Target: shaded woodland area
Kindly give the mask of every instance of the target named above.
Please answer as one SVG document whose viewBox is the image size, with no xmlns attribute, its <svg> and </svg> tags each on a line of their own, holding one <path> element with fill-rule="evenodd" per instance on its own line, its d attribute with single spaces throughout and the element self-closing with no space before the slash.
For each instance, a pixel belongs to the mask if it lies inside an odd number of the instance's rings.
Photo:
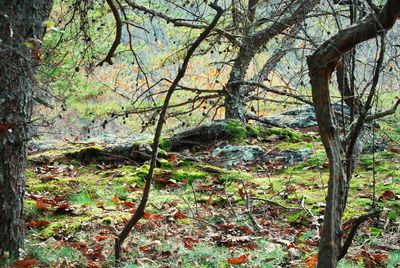
<svg viewBox="0 0 400 268">
<path fill-rule="evenodd" d="M 400 136 L 399 29 L 400 4 L 399 0 L 281 0 L 185 0 L 66 0 L 0 0 L 0 267 L 319 267 L 400 267 Z"/>
</svg>

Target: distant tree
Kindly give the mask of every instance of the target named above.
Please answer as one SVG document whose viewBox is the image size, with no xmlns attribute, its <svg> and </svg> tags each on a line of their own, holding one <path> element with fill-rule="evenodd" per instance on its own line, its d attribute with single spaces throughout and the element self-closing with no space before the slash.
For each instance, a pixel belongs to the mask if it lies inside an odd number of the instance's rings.
<svg viewBox="0 0 400 268">
<path fill-rule="evenodd" d="M 0 23 L 0 267 L 7 256 L 17 257 L 19 248 L 23 245 L 25 224 L 23 216 L 24 205 L 26 153 L 31 118 L 35 83 L 35 70 L 41 60 L 39 53 L 40 44 L 45 30 L 44 21 L 48 18 L 53 4 L 53 0 L 11 0 L 0 0 Z"/>
</svg>

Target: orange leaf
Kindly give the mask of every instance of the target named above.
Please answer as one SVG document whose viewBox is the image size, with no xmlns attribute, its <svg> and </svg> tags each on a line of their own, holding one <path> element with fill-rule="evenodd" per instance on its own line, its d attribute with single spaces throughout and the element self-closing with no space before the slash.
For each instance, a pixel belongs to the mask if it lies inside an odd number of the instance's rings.
<svg viewBox="0 0 400 268">
<path fill-rule="evenodd" d="M 147 212 L 145 214 L 144 212 L 143 218 L 147 220 L 149 220 L 151 217 L 151 213 Z"/>
<path fill-rule="evenodd" d="M 306 260 L 306 262 L 307 268 L 312 268 L 316 267 L 318 259 L 318 254 L 316 254 Z"/>
<path fill-rule="evenodd" d="M 227 260 L 228 264 L 237 265 L 246 263 L 248 260 L 248 254 L 244 254 L 239 257 L 237 258 L 228 258 Z"/>
<path fill-rule="evenodd" d="M 95 235 L 95 239 L 100 242 L 101 241 L 105 240 L 106 239 L 108 238 L 106 237 L 101 235 L 97 235 L 96 237 Z"/>
<path fill-rule="evenodd" d="M 143 251 L 141 252 L 146 251 L 149 249 L 149 246 L 145 245 L 139 247 L 140 251 Z"/>
<path fill-rule="evenodd" d="M 169 159 L 171 162 L 175 162 L 177 159 L 177 158 L 176 154 L 172 153 L 169 154 Z"/>
<path fill-rule="evenodd" d="M 49 206 L 50 205 L 45 203 L 40 199 L 38 199 L 37 198 L 36 203 L 35 205 L 37 209 L 41 210 L 45 211 L 43 210 L 48 210 Z"/>
<path fill-rule="evenodd" d="M 33 227 L 31 228 L 35 227 L 37 228 L 45 226 L 49 224 L 49 222 L 47 221 L 38 221 L 32 220 L 28 223 L 28 227 Z"/>
<path fill-rule="evenodd" d="M 119 197 L 115 195 L 112 200 L 115 204 L 118 204 L 120 201 Z"/>
<path fill-rule="evenodd" d="M 26 268 L 36 266 L 39 264 L 39 260 L 33 259 L 26 259 L 24 260 L 19 260 L 14 263 L 14 266 L 17 267 L 21 267 Z"/>
</svg>

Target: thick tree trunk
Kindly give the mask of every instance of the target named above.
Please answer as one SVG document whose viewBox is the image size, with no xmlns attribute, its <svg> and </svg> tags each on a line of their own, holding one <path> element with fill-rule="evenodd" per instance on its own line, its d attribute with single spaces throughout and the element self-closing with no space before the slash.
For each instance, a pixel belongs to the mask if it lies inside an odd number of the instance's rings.
<svg viewBox="0 0 400 268">
<path fill-rule="evenodd" d="M 39 60 L 37 52 L 38 40 L 43 36 L 44 30 L 42 23 L 48 17 L 52 4 L 51 0 L 36 1 L 26 0 L 18 1 L 0 1 L 1 10 L 0 17 L 0 148 L 0 267 L 5 258 L 9 255 L 13 257 L 17 256 L 19 248 L 23 245 L 25 223 L 23 217 L 23 205 L 25 181 L 24 176 L 26 161 L 26 146 L 29 138 L 28 129 L 31 118 L 33 90 L 34 84 L 34 70 Z M 30 45 L 26 46 L 28 41 Z"/>
</svg>

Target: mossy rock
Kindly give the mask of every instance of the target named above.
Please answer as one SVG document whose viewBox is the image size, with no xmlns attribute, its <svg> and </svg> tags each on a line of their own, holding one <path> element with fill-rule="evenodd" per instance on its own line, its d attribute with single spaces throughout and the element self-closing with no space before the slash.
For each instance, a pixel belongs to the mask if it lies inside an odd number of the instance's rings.
<svg viewBox="0 0 400 268">
<path fill-rule="evenodd" d="M 65 154 L 66 157 L 74 159 L 78 159 L 78 160 L 86 162 L 86 161 L 96 159 L 100 159 L 103 155 L 103 151 L 101 147 L 94 146 L 90 146 L 75 151 L 73 152 L 69 152 Z"/>
</svg>

